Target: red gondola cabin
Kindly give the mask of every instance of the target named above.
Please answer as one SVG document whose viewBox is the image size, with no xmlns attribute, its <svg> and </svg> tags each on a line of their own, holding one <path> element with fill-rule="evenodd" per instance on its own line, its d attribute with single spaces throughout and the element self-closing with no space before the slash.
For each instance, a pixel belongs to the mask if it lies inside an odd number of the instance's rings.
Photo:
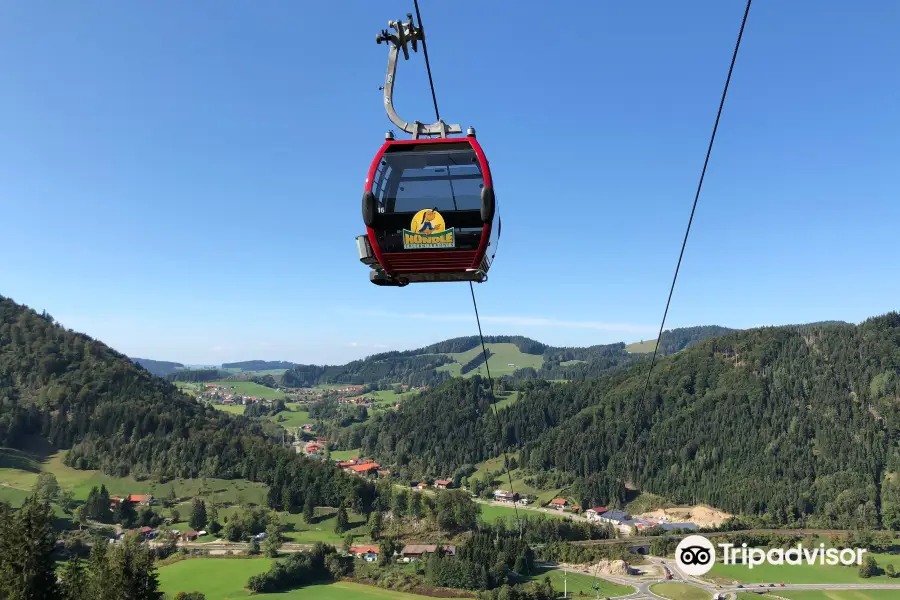
<svg viewBox="0 0 900 600">
<path fill-rule="evenodd" d="M 410 283 L 442 281 L 484 281 L 496 251 L 500 227 L 493 228 L 496 205 L 489 164 L 471 128 L 466 137 L 396 140 L 389 136 L 370 166 L 363 195 L 362 210 L 367 234 L 357 238 L 361 262 L 371 267 L 370 280 L 377 285 L 404 286 Z"/>
</svg>

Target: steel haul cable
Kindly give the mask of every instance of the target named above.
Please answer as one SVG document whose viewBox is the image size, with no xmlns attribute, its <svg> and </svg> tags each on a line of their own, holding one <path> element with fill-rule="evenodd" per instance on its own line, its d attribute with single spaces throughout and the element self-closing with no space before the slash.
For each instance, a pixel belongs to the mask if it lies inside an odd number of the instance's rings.
<svg viewBox="0 0 900 600">
<path fill-rule="evenodd" d="M 504 460 L 504 468 L 507 474 L 510 491 L 514 501 L 513 507 L 521 538 L 523 532 L 522 525 L 515 499 L 508 456 L 504 442 L 504 429 L 496 405 L 493 382 L 488 363 L 488 355 L 480 321 L 473 283 L 469 282 L 470 290 L 474 308 L 489 387 L 489 396 L 498 429 L 498 447 L 502 452 Z M 422 33 L 422 46 L 436 118 L 440 122 L 440 116 L 427 48 L 426 37 L 419 7 L 418 0 L 414 0 L 415 11 L 419 27 Z"/>
<path fill-rule="evenodd" d="M 726 97 L 752 1 L 747 0 L 741 23 L 719 105 L 694 199 L 691 211 L 670 289 L 654 350 L 636 414 L 638 419 L 643 412 L 652 373 L 656 360 L 666 319 L 691 228 L 715 139 Z M 634 437 L 634 429 L 630 429 L 631 433 L 627 438 L 623 454 L 622 469 L 618 480 L 624 485 L 628 462 L 628 456 L 633 456 L 635 442 Z M 599 570 L 599 561 L 595 573 L 595 586 Z M 628 448 L 628 439 L 631 443 L 631 448 Z"/>
</svg>

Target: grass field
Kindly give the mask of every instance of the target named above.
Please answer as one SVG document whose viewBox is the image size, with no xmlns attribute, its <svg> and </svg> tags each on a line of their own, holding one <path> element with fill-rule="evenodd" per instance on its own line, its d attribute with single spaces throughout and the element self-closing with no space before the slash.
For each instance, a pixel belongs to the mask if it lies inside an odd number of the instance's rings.
<svg viewBox="0 0 900 600">
<path fill-rule="evenodd" d="M 519 391 L 512 391 L 510 392 L 505 392 L 505 396 L 499 393 L 498 392 L 497 397 L 496 407 L 498 411 L 518 401 L 519 397 Z"/>
<path fill-rule="evenodd" d="M 224 412 L 226 412 L 237 415 L 243 415 L 247 406 L 241 405 L 224 405 L 214 404 L 213 407 Z"/>
<path fill-rule="evenodd" d="M 233 390 L 225 390 L 250 396 L 254 396 L 262 398 L 267 398 L 276 399 L 285 397 L 284 392 L 260 385 L 256 383 L 247 381 L 239 381 L 235 382 L 229 381 L 215 381 L 206 383 L 228 388 L 233 386 Z"/>
<path fill-rule="evenodd" d="M 658 595 L 671 600 L 709 600 L 713 597 L 709 593 L 697 587 L 690 585 L 678 583 L 660 583 L 654 585 L 649 588 L 651 592 Z"/>
<path fill-rule="evenodd" d="M 336 460 L 347 460 L 351 458 L 358 457 L 360 456 L 360 449 L 355 449 L 351 450 L 335 450 L 331 452 L 332 458 Z"/>
<path fill-rule="evenodd" d="M 284 537 L 299 543 L 314 543 L 319 541 L 326 542 L 339 546 L 342 542 L 346 534 L 337 534 L 333 531 L 336 524 L 336 509 L 325 507 L 316 507 L 317 521 L 311 524 L 304 523 L 301 514 L 280 513 L 280 519 L 285 527 Z M 365 525 L 365 517 L 350 511 L 348 515 L 351 529 L 349 531 L 357 541 L 368 538 L 368 531 Z"/>
<path fill-rule="evenodd" d="M 485 345 L 493 353 L 488 362 L 492 376 L 497 376 L 511 374 L 517 369 L 529 367 L 537 369 L 543 364 L 543 357 L 539 355 L 524 354 L 512 343 L 490 343 Z M 461 353 L 447 354 L 457 362 L 443 365 L 436 370 L 440 371 L 446 371 L 455 376 L 460 376 L 460 368 L 483 351 L 480 346 Z M 464 377 L 470 377 L 476 374 L 486 376 L 485 365 L 481 366 L 465 374 Z M 509 364 L 515 365 L 511 368 Z"/>
<path fill-rule="evenodd" d="M 516 510 L 514 506 L 494 505 L 481 503 L 481 521 L 488 523 L 492 523 L 498 518 L 505 518 L 508 520 L 515 520 L 516 516 Z M 530 517 L 528 518 L 540 517 L 561 519 L 568 517 L 555 511 L 547 510 L 547 512 L 533 510 L 521 507 L 518 507 L 518 512 L 519 518 Z"/>
<path fill-rule="evenodd" d="M 900 597 L 900 593 L 896 590 L 873 590 L 855 589 L 853 590 L 834 590 L 822 591 L 818 590 L 790 591 L 780 591 L 774 593 L 779 597 L 793 600 L 895 600 Z M 777 597 L 769 594 L 761 596 L 753 594 L 746 594 L 747 598 L 760 599 L 773 598 Z"/>
<path fill-rule="evenodd" d="M 656 340 L 654 339 L 641 342 L 637 342 L 630 344 L 626 345 L 625 350 L 630 353 L 651 353 L 655 350 Z"/>
<path fill-rule="evenodd" d="M 517 469 L 512 471 L 512 490 L 521 495 L 526 495 L 536 498 L 536 504 L 541 505 L 545 504 L 560 494 L 560 489 L 541 490 L 528 485 L 524 480 L 524 474 L 521 470 Z M 503 468 L 503 457 L 501 456 L 483 462 L 476 465 L 476 471 L 470 477 L 470 479 L 480 478 L 484 472 L 489 471 L 495 472 Z M 502 489 L 507 489 L 509 486 L 509 480 L 505 474 L 494 478 L 496 485 Z M 516 458 L 518 461 L 518 454 L 511 454 L 509 459 Z"/>
<path fill-rule="evenodd" d="M 388 408 L 393 407 L 396 403 L 401 402 L 406 398 L 419 392 L 405 392 L 397 393 L 392 390 L 379 390 L 363 394 L 368 398 L 372 398 L 375 402 L 376 407 L 383 408 Z"/>
<path fill-rule="evenodd" d="M 554 588 L 561 593 L 566 589 L 570 598 L 582 595 L 594 598 L 598 594 L 591 586 L 598 584 L 600 597 L 612 597 L 628 595 L 635 592 L 633 588 L 621 585 L 587 574 L 571 572 L 566 572 L 556 569 L 544 568 L 531 577 L 531 581 L 542 581 L 545 576 L 549 577 Z"/>
<path fill-rule="evenodd" d="M 898 582 L 884 575 L 880 575 L 865 579 L 858 576 L 858 567 L 838 565 L 778 565 L 763 564 L 750 569 L 741 565 L 725 565 L 718 562 L 706 577 L 716 582 L 763 583 L 809 584 L 821 583 L 875 584 Z M 900 556 L 874 553 L 870 553 L 882 569 L 889 563 L 896 567 L 900 566 Z"/>
<path fill-rule="evenodd" d="M 203 592 L 208 600 L 227 600 L 250 597 L 250 592 L 244 588 L 249 578 L 254 575 L 268 570 L 273 561 L 266 558 L 244 559 L 193 558 L 162 567 L 158 570 L 160 589 L 172 597 L 179 591 L 191 592 L 196 591 Z M 334 584 L 309 586 L 277 594 L 253 594 L 254 598 L 269 598 L 283 600 L 349 600 L 353 599 L 370 600 L 422 600 L 422 596 L 413 595 L 345 582 L 339 582 Z"/>
<path fill-rule="evenodd" d="M 111 496 L 122 496 L 128 494 L 151 494 L 162 498 L 173 486 L 178 497 L 194 497 L 205 487 L 209 498 L 224 503 L 236 502 L 239 493 L 246 502 L 264 504 L 268 488 L 263 484 L 243 480 L 197 479 L 190 480 L 176 479 L 164 484 L 150 481 L 137 481 L 131 477 L 120 478 L 106 475 L 99 471 L 73 469 L 63 464 L 62 454 L 36 455 L 0 448 L 0 497 L 23 500 L 32 488 L 40 471 L 53 473 L 62 489 L 72 489 L 76 500 L 85 500 L 92 487 L 105 484 Z"/>
<path fill-rule="evenodd" d="M 307 423 L 312 423 L 308 411 L 299 409 L 291 409 L 293 410 L 279 412 L 278 414 L 269 416 L 268 418 L 273 421 L 286 428 L 292 428 L 299 427 Z M 285 406 L 288 406 L 295 403 L 289 403 Z"/>
</svg>

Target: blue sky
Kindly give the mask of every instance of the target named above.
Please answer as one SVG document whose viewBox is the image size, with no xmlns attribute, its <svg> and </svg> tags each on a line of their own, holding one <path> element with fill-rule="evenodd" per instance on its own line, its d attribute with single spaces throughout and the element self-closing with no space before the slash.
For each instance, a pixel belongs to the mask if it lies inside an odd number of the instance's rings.
<svg viewBox="0 0 900 600">
<path fill-rule="evenodd" d="M 372 286 L 356 255 L 354 237 L 363 232 L 359 203 L 367 168 L 389 125 L 380 99 L 388 49 L 374 43 L 379 30 L 412 9 L 411 1 L 293 2 L 162 1 L 151 3 L 82 0 L 72 3 L 6 2 L 0 8 L 0 213 L 6 258 L 0 262 L 0 293 L 36 308 L 133 356 L 202 363 L 258 358 L 331 363 L 476 332 L 467 284 L 427 284 L 396 289 Z M 474 126 L 491 161 L 504 228 L 489 283 L 476 286 L 485 334 L 524 334 L 551 344 L 580 345 L 651 338 L 658 327 L 743 9 L 743 0 L 625 3 L 573 2 L 550 10 L 545 2 L 421 1 L 441 110 L 446 120 Z M 751 12 L 667 325 L 717 324 L 740 327 L 834 319 L 855 321 L 896 309 L 900 291 L 898 172 L 900 157 L 900 80 L 893 76 L 900 51 L 900 4 L 886 0 L 854 8 L 837 1 L 758 2 Z M 396 104 L 404 119 L 433 120 L 421 52 L 399 65 Z"/>
</svg>

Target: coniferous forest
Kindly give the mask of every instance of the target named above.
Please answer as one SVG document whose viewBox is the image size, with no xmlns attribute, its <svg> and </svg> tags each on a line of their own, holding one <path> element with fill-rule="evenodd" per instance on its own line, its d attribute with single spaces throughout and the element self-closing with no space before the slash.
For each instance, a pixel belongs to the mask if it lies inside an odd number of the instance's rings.
<svg viewBox="0 0 900 600">
<path fill-rule="evenodd" d="M 536 372 L 497 379 L 493 389 L 483 377 L 449 378 L 428 391 L 406 397 L 396 410 L 365 411 L 332 429 L 337 448 L 354 448 L 388 466 L 401 481 L 450 476 L 456 483 L 505 450 L 515 454 L 516 467 L 539 486 L 568 485 L 568 495 L 585 505 L 623 506 L 629 488 L 654 493 L 676 503 L 706 503 L 735 514 L 765 516 L 768 523 L 823 528 L 900 530 L 900 314 L 891 313 L 856 324 L 832 323 L 719 332 L 720 327 L 678 330 L 678 342 L 661 353 L 644 394 L 648 362 L 646 356 L 628 354 L 622 344 L 581 348 L 550 348 L 524 338 L 496 338 L 544 354 L 543 372 L 558 372 L 582 364 L 580 376 L 567 383 L 550 382 Z M 393 488 L 344 473 L 328 461 L 312 461 L 268 438 L 261 419 L 227 414 L 192 398 L 100 342 L 62 327 L 52 318 L 0 297 L 0 446 L 22 449 L 36 435 L 63 451 L 65 464 L 76 469 L 98 469 L 112 476 L 248 479 L 269 485 L 268 505 L 292 512 L 323 505 L 375 516 L 395 506 Z M 477 509 L 468 496 L 444 493 L 428 501 L 428 512 L 442 531 L 475 531 L 454 562 L 438 555 L 429 562 L 425 578 L 432 584 L 477 589 L 501 586 L 506 569 L 527 571 L 533 559 L 529 544 L 609 536 L 607 530 L 564 530 L 559 523 L 525 520 L 525 536 L 511 530 L 503 564 L 483 569 L 487 541 L 503 533 L 502 526 L 477 525 Z M 409 380 L 420 360 L 429 370 L 449 357 L 388 353 L 342 367 L 343 376 L 330 368 L 294 367 L 296 377 L 361 377 L 364 372 Z M 29 513 L 49 519 L 48 508 L 31 499 L 15 516 L 4 506 L 0 526 L 9 534 L 43 539 L 49 549 L 51 534 L 25 532 Z M 60 585 L 105 569 L 102 556 L 91 567 L 73 563 Z M 301 559 L 283 568 L 309 578 L 323 576 Z M 327 421 L 337 405 L 331 399 L 311 408 L 310 414 Z M 471 349 L 468 337 L 436 344 L 443 351 Z M 261 587 L 276 585 L 260 577 Z M 497 409 L 497 398 L 510 399 Z"/>
<path fill-rule="evenodd" d="M 371 506 L 375 489 L 370 483 L 337 470 L 333 465 L 307 459 L 267 438 L 258 420 L 227 415 L 180 393 L 174 385 L 158 378 L 100 342 L 57 325 L 49 314 L 39 314 L 0 296 L 0 446 L 20 448 L 29 435 L 40 435 L 64 451 L 66 464 L 79 469 L 99 469 L 108 475 L 163 478 L 213 477 L 257 481 L 288 491 L 292 503 L 302 507 L 308 497 L 317 505 L 338 506 L 345 501 L 362 513 Z"/>
<path fill-rule="evenodd" d="M 563 385 L 540 380 L 518 383 L 521 399 L 500 410 L 502 438 L 491 407 L 492 396 L 482 378 L 450 381 L 343 433 L 340 442 L 387 461 L 409 478 L 468 474 L 476 463 L 497 456 L 501 448 L 519 452 L 518 463 L 532 473 L 563 472 L 575 478 L 579 496 L 586 505 L 622 501 L 623 482 L 681 503 L 704 502 L 733 513 L 767 514 L 776 522 L 847 528 L 858 526 L 900 528 L 900 489 L 893 475 L 900 471 L 898 444 L 900 393 L 900 315 L 892 313 L 856 325 L 840 324 L 760 328 L 708 339 L 657 361 L 644 402 L 640 402 L 647 371 L 646 361 L 618 368 L 603 377 Z"/>
</svg>

